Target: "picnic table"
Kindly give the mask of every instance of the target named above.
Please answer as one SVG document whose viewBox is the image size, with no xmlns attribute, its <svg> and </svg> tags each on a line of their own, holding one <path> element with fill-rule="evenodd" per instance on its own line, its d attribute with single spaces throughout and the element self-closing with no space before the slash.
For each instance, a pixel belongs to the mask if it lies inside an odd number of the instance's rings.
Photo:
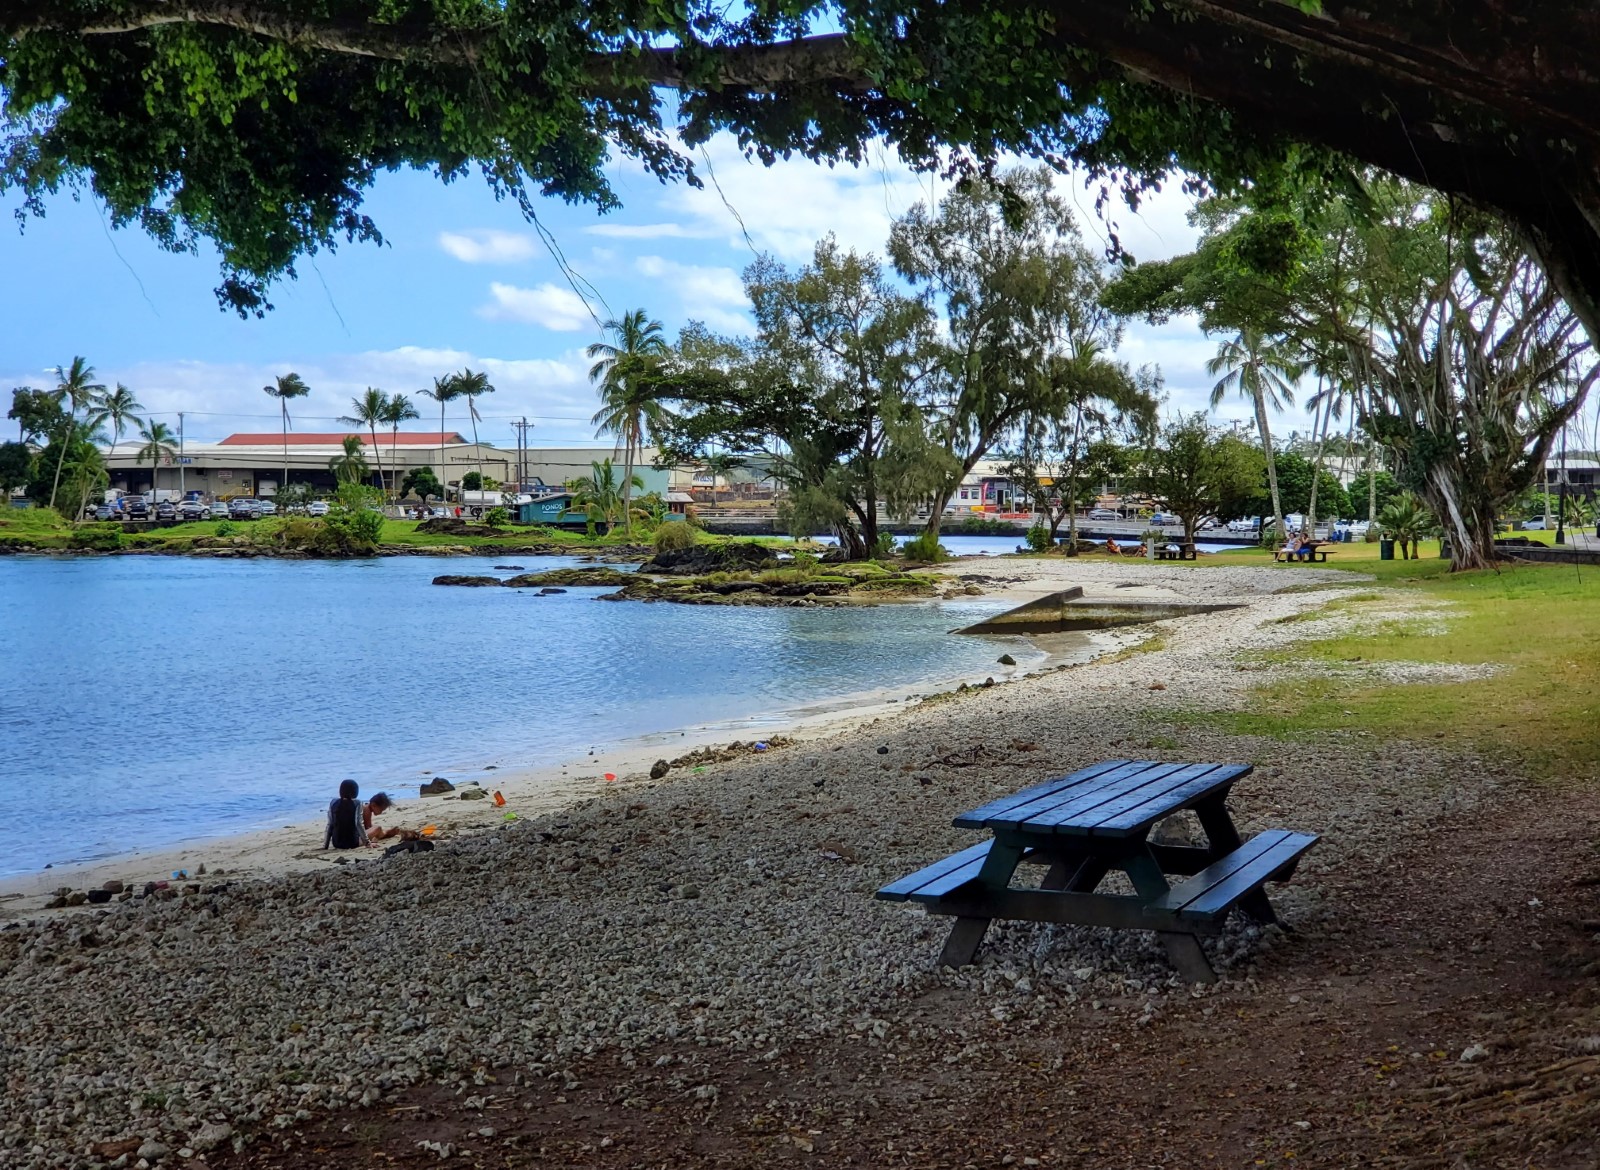
<svg viewBox="0 0 1600 1170">
<path fill-rule="evenodd" d="M 921 902 L 928 912 L 956 918 L 939 960 L 948 966 L 972 963 L 992 919 L 1008 919 L 1156 931 L 1177 971 L 1192 982 L 1214 982 L 1215 975 L 1198 938 L 1218 932 L 1234 907 L 1263 923 L 1278 922 L 1263 884 L 1287 879 L 1317 837 L 1273 828 L 1243 841 L 1225 805 L 1231 786 L 1253 770 L 1246 764 L 1109 760 L 993 801 L 954 818 L 955 826 L 989 832 L 993 836 L 878 890 L 880 900 Z M 1193 808 L 1208 841 L 1204 846 L 1151 843 L 1151 830 L 1165 817 Z M 1132 895 L 1095 892 L 1113 869 L 1126 874 L 1135 891 Z M 1023 863 L 1046 868 L 1036 887 L 1012 888 L 1013 877 Z"/>
<path fill-rule="evenodd" d="M 1297 553 L 1291 553 L 1286 546 L 1281 546 L 1274 551 L 1274 561 L 1293 563 L 1298 560 L 1326 562 L 1330 552 L 1335 550 L 1327 546 L 1336 542 L 1306 541 L 1301 548 L 1309 554 L 1303 558 Z"/>
<path fill-rule="evenodd" d="M 1163 560 L 1197 560 L 1197 550 L 1195 544 L 1186 544 L 1169 543 L 1157 548 L 1157 558 Z"/>
</svg>

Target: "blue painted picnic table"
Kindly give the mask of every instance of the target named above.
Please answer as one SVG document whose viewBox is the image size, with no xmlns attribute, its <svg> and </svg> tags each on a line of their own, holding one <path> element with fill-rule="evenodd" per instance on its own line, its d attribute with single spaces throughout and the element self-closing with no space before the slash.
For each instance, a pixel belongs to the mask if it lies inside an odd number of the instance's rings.
<svg viewBox="0 0 1600 1170">
<path fill-rule="evenodd" d="M 1265 882 L 1286 880 L 1317 837 L 1274 828 L 1243 841 L 1225 804 L 1232 786 L 1252 771 L 1248 764 L 1110 760 L 1000 798 L 954 818 L 955 826 L 989 832 L 990 838 L 882 888 L 879 899 L 922 902 L 929 912 L 956 918 L 940 960 L 951 967 L 972 962 L 992 919 L 1015 919 L 1156 931 L 1176 968 L 1191 981 L 1211 982 L 1215 977 L 1198 937 L 1217 932 L 1235 907 L 1265 924 L 1278 921 L 1263 888 Z M 1151 843 L 1150 831 L 1164 818 L 1192 808 L 1208 841 L 1202 846 Z M 1111 870 L 1125 872 L 1134 889 L 1133 895 L 1095 892 Z M 1047 867 L 1037 886 L 1013 888 L 1013 878 L 1024 863 Z"/>
</svg>

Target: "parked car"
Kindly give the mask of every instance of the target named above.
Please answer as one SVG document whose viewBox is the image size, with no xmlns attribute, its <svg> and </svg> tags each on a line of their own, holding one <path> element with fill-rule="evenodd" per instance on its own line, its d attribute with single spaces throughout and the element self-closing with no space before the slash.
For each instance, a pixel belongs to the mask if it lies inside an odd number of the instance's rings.
<svg viewBox="0 0 1600 1170">
<path fill-rule="evenodd" d="M 255 501 L 259 516 L 272 516 L 277 514 L 278 510 L 276 505 L 273 501 L 264 499 Z"/>
<path fill-rule="evenodd" d="M 154 519 L 172 522 L 178 518 L 178 507 L 170 501 L 163 500 L 157 504 L 154 511 Z"/>
<path fill-rule="evenodd" d="M 228 503 L 228 515 L 231 520 L 253 520 L 260 517 L 259 502 L 253 498 L 243 497 L 236 497 Z"/>
<path fill-rule="evenodd" d="M 1229 521 L 1226 527 L 1229 532 L 1238 533 L 1251 533 L 1260 529 L 1262 522 L 1261 517 L 1241 517 Z"/>
<path fill-rule="evenodd" d="M 1163 511 L 1158 510 L 1152 513 L 1149 522 L 1153 525 L 1160 526 L 1177 524 L 1181 521 L 1176 515 Z"/>
<path fill-rule="evenodd" d="M 307 514 L 312 517 L 322 517 L 328 514 L 330 507 L 327 501 L 319 500 L 310 503 L 307 508 Z"/>
<path fill-rule="evenodd" d="M 141 520 L 148 519 L 150 515 L 150 507 L 144 496 L 130 495 L 122 498 L 122 506 L 124 515 L 131 520 Z"/>
<path fill-rule="evenodd" d="M 185 521 L 198 521 L 206 519 L 210 514 L 210 508 L 199 498 L 186 499 L 178 505 L 178 515 Z"/>
<path fill-rule="evenodd" d="M 95 519 L 99 521 L 110 521 L 120 519 L 121 514 L 115 505 L 108 503 L 103 503 L 95 507 L 93 514 Z"/>
<path fill-rule="evenodd" d="M 1088 513 L 1088 519 L 1093 520 L 1121 520 L 1122 518 L 1119 512 L 1112 509 L 1100 508 L 1093 508 Z"/>
<path fill-rule="evenodd" d="M 1541 516 L 1523 522 L 1522 527 L 1523 531 L 1541 531 L 1546 530 L 1546 524 L 1545 519 Z"/>
<path fill-rule="evenodd" d="M 210 504 L 208 510 L 210 518 L 219 520 L 228 519 L 230 515 L 230 509 L 227 501 L 217 500 Z"/>
</svg>

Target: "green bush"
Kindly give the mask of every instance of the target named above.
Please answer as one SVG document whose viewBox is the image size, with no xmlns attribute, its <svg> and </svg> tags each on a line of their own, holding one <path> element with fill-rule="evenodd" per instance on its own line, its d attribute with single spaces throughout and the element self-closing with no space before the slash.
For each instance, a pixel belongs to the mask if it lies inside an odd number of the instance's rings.
<svg viewBox="0 0 1600 1170">
<path fill-rule="evenodd" d="M 219 537 L 228 537 L 236 534 L 238 529 L 234 522 L 230 520 L 222 520 L 217 523 L 215 529 L 215 535 Z"/>
<path fill-rule="evenodd" d="M 492 528 L 500 528 L 509 523 L 510 515 L 507 509 L 503 507 L 496 507 L 491 509 L 483 516 L 483 523 Z"/>
<path fill-rule="evenodd" d="M 907 559 L 925 562 L 937 562 L 949 559 L 950 554 L 932 533 L 924 532 L 906 543 L 900 550 Z"/>
<path fill-rule="evenodd" d="M 97 526 L 80 526 L 69 535 L 68 548 L 89 551 L 112 551 L 122 547 L 122 535 L 120 529 L 114 526 Z"/>
<path fill-rule="evenodd" d="M 1029 548 L 1036 552 L 1042 552 L 1049 551 L 1054 545 L 1049 529 L 1045 525 L 1037 524 L 1028 529 L 1025 539 Z"/>
<path fill-rule="evenodd" d="M 896 554 L 897 550 L 893 533 L 880 532 L 873 547 L 869 551 L 870 558 L 876 560 L 893 558 Z"/>
<path fill-rule="evenodd" d="M 651 540 L 656 551 L 679 551 L 687 549 L 695 545 L 697 541 L 696 531 L 688 524 L 681 521 L 674 520 L 663 522 L 655 531 Z"/>
<path fill-rule="evenodd" d="M 800 584 L 813 580 L 813 574 L 805 569 L 801 568 L 785 568 L 768 570 L 761 572 L 756 579 L 761 584 L 770 586 Z"/>
<path fill-rule="evenodd" d="M 966 515 L 954 530 L 961 535 L 1008 535 L 1014 532 L 1014 528 L 1009 522 L 989 519 L 974 515 Z"/>
</svg>

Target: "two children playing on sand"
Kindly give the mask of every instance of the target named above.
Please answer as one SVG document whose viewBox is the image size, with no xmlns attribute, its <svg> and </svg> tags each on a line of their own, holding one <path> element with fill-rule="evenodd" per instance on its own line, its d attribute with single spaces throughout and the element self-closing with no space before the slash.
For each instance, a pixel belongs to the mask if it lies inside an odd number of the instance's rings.
<svg viewBox="0 0 1600 1170">
<path fill-rule="evenodd" d="M 346 779 L 341 783 L 338 797 L 331 801 L 328 810 L 323 849 L 352 849 L 370 845 L 387 837 L 413 841 L 421 836 L 415 830 L 395 828 L 374 827 L 374 819 L 392 806 L 393 802 L 386 793 L 380 792 L 367 801 L 358 800 L 359 786 L 354 780 Z"/>
</svg>

